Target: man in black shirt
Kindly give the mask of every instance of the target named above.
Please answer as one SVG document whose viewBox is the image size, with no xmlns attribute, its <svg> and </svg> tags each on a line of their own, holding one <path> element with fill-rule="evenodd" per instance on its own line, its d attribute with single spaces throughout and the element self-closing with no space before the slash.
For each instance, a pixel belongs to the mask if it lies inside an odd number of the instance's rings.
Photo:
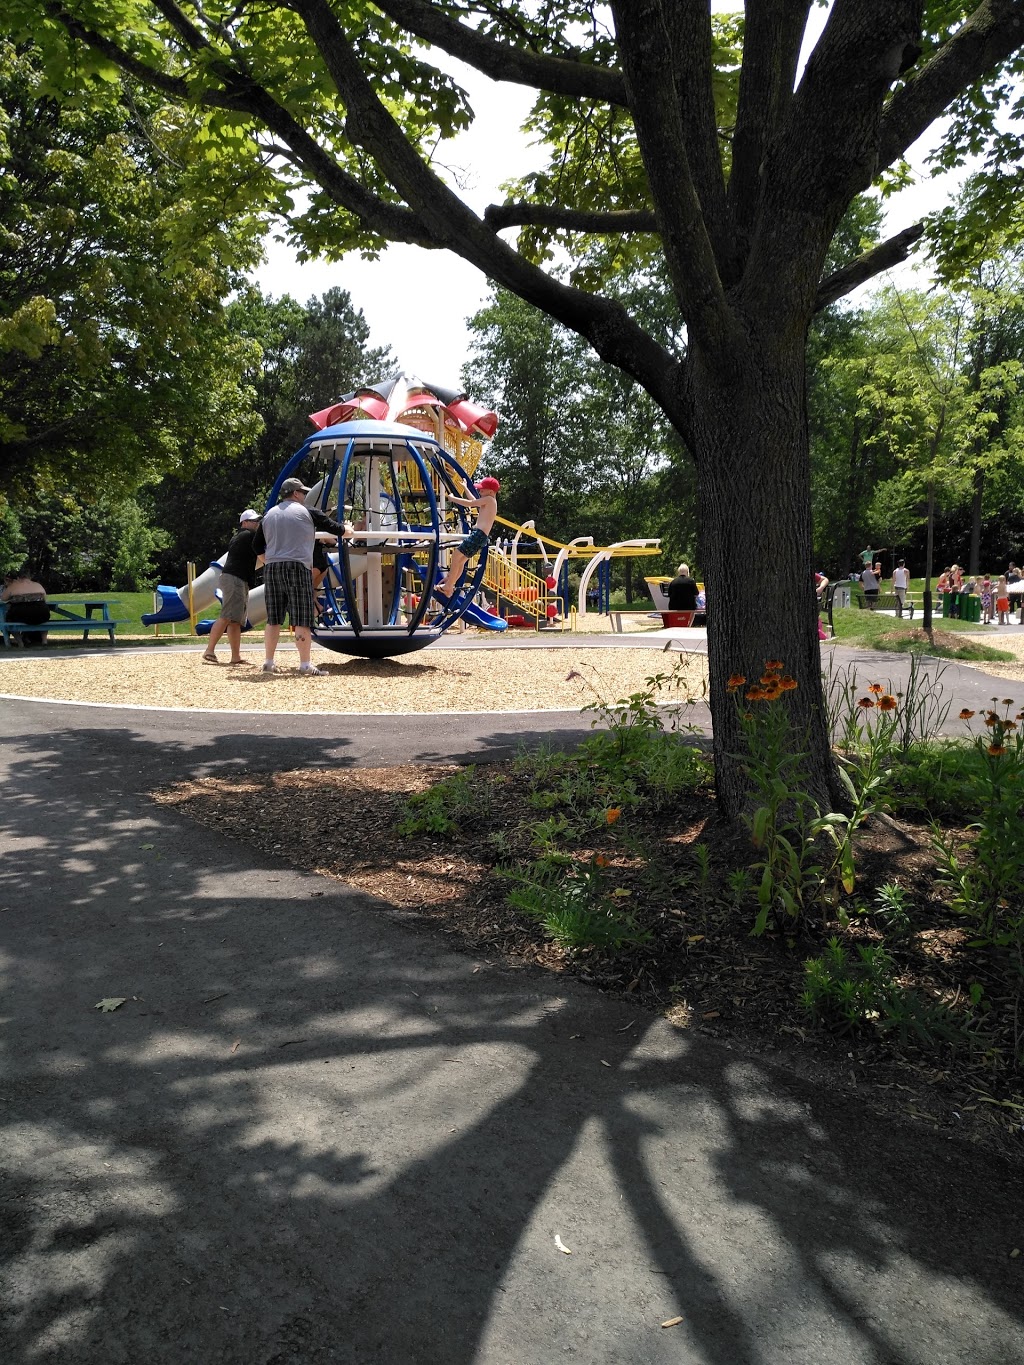
<svg viewBox="0 0 1024 1365">
<path fill-rule="evenodd" d="M 202 657 L 205 663 L 217 664 L 216 646 L 222 635 L 227 631 L 231 652 L 230 664 L 237 665 L 249 662 L 240 656 L 241 632 L 247 618 L 248 594 L 256 582 L 257 555 L 253 544 L 260 521 L 259 514 L 252 508 L 244 510 L 239 519 L 240 529 L 231 540 L 222 568 L 220 587 L 222 595 L 221 611 L 211 630 L 207 647 Z"/>
<path fill-rule="evenodd" d="M 668 610 L 673 612 L 680 611 L 697 611 L 698 584 L 690 575 L 689 567 L 685 562 L 678 566 L 676 575 L 670 582 L 667 589 L 668 605 Z"/>
</svg>

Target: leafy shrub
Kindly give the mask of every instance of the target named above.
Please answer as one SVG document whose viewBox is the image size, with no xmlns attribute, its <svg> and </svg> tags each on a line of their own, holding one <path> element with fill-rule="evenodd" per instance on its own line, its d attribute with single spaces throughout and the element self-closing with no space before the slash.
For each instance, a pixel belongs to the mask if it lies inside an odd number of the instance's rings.
<svg viewBox="0 0 1024 1365">
<path fill-rule="evenodd" d="M 829 938 L 824 953 L 805 962 L 805 987 L 799 1001 L 814 1022 L 842 1035 L 871 1027 L 883 1033 L 895 1033 L 902 1046 L 914 1041 L 924 1047 L 933 1047 L 938 1041 L 956 1042 L 964 1040 L 964 1033 L 944 1006 L 924 1000 L 917 992 L 904 988 L 895 979 L 893 958 L 883 947 L 858 945 L 853 959 L 838 938 Z"/>
<path fill-rule="evenodd" d="M 497 875 L 510 883 L 507 902 L 541 925 L 552 940 L 564 948 L 615 948 L 643 943 L 650 935 L 638 927 L 633 916 L 621 910 L 618 903 L 617 888 L 605 889 L 603 868 L 608 861 L 597 854 L 586 864 L 573 863 L 567 866 L 542 860 L 523 869 L 500 868 Z"/>
<path fill-rule="evenodd" d="M 414 794 L 405 801 L 396 828 L 399 835 L 406 837 L 425 835 L 452 836 L 466 819 L 479 814 L 482 795 L 482 784 L 477 780 L 475 770 L 470 768 L 462 770 L 438 782 L 425 792 Z"/>
</svg>

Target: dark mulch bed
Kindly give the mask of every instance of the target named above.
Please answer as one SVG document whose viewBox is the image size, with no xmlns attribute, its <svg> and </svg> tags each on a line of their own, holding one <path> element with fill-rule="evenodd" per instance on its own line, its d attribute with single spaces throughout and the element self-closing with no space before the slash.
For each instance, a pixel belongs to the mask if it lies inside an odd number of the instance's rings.
<svg viewBox="0 0 1024 1365">
<path fill-rule="evenodd" d="M 870 1032 L 838 1038 L 814 1026 L 799 1005 L 805 957 L 819 953 L 827 936 L 840 931 L 848 945 L 881 941 L 869 916 L 843 927 L 825 922 L 813 937 L 751 936 L 752 910 L 730 910 L 727 874 L 750 857 L 746 838 L 717 822 L 714 795 L 703 789 L 674 801 L 670 813 L 646 818 L 630 812 L 571 852 L 584 863 L 597 853 L 609 861 L 602 874 L 650 938 L 642 945 L 613 950 L 566 950 L 551 943 L 540 926 L 507 904 L 508 885 L 493 874 L 496 863 L 536 857 L 524 828 L 541 817 L 527 806 L 515 765 L 493 764 L 475 770 L 478 798 L 453 835 L 400 837 L 395 832 L 407 799 L 459 770 L 407 765 L 388 769 L 309 770 L 195 780 L 155 793 L 155 799 L 262 851 L 369 891 L 426 928 L 444 933 L 452 946 L 484 958 L 571 974 L 601 990 L 630 995 L 639 1007 L 663 1012 L 675 1025 L 736 1041 L 828 1087 L 854 1088 L 873 1109 L 901 1114 L 1007 1152 L 1024 1152 L 1024 1083 L 1005 1068 L 998 1015 L 1012 1007 L 996 974 L 937 894 L 926 826 L 875 818 L 858 842 L 858 890 L 898 881 L 915 902 L 914 931 L 897 949 L 899 980 L 927 998 L 963 1010 L 970 981 L 981 981 L 995 1008 L 990 1020 L 995 1047 L 918 1047 Z"/>
</svg>

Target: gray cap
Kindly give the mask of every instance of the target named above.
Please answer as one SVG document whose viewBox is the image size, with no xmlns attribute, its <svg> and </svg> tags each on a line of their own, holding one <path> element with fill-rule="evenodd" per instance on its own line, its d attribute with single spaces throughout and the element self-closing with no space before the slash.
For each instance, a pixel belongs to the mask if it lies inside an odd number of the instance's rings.
<svg viewBox="0 0 1024 1365">
<path fill-rule="evenodd" d="M 308 493 L 310 490 L 300 479 L 293 477 L 285 480 L 281 486 L 280 493 L 281 497 L 287 497 L 297 492 Z"/>
</svg>

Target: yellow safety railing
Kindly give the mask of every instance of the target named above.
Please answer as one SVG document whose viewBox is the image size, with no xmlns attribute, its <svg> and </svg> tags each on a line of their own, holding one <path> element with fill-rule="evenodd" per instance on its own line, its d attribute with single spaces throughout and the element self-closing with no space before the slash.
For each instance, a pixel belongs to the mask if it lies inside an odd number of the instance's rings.
<svg viewBox="0 0 1024 1365">
<path fill-rule="evenodd" d="M 492 545 L 488 551 L 484 587 L 499 597 L 521 609 L 523 613 L 534 617 L 536 626 L 560 613 L 559 602 L 555 593 L 548 588 L 546 580 L 516 564 L 500 550 Z M 548 612 L 551 606 L 555 607 L 555 613 Z"/>
</svg>

